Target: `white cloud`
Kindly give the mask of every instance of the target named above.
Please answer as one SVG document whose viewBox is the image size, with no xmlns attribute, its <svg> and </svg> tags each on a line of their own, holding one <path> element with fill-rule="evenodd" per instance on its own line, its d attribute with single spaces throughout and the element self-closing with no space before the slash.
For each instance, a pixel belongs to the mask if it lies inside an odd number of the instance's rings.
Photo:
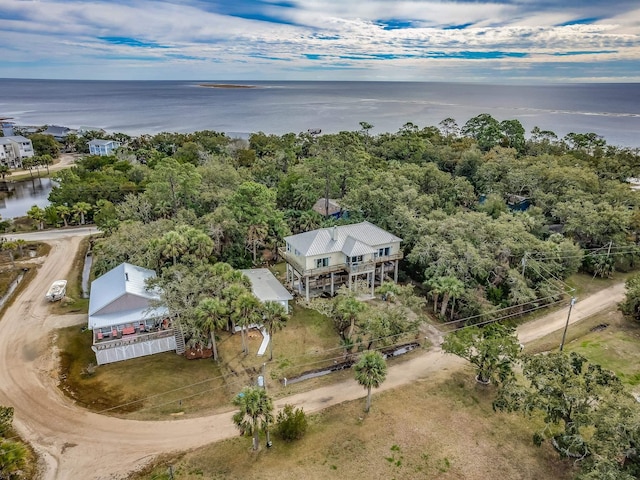
<svg viewBox="0 0 640 480">
<path fill-rule="evenodd" d="M 482 78 L 491 72 L 511 66 L 519 70 L 535 65 L 567 63 L 606 62 L 640 59 L 640 9 L 589 24 L 557 26 L 580 17 L 573 9 L 526 12 L 521 5 L 424 1 L 390 1 L 309 0 L 299 3 L 299 8 L 270 7 L 265 13 L 293 22 L 297 25 L 251 20 L 202 10 L 197 4 L 181 4 L 143 0 L 127 3 L 110 3 L 98 0 L 86 2 L 3 0 L 0 10 L 8 17 L 0 26 L 0 41 L 4 45 L 0 60 L 14 64 L 4 75 L 19 76 L 20 64 L 43 62 L 42 66 L 30 65 L 26 72 L 59 72 L 65 67 L 83 78 L 95 74 L 90 65 L 110 66 L 110 71 L 126 76 L 132 69 L 148 75 L 180 75 L 216 72 L 229 76 L 255 74 L 263 77 L 292 75 L 296 78 L 323 75 L 327 78 L 367 75 L 375 78 L 420 79 L 451 78 L 451 72 L 465 72 L 473 78 Z M 412 20 L 420 28 L 386 29 L 376 21 L 385 19 Z M 482 52 L 500 52 L 526 54 L 526 58 L 482 59 Z M 479 52 L 479 59 L 445 58 L 425 58 L 437 52 L 454 57 L 468 51 Z M 99 37 L 131 38 L 148 45 L 143 47 L 104 40 Z M 441 25 L 463 25 L 469 23 L 474 26 L 462 29 L 442 29 Z M 605 52 L 589 55 L 552 55 L 580 51 Z"/>
</svg>

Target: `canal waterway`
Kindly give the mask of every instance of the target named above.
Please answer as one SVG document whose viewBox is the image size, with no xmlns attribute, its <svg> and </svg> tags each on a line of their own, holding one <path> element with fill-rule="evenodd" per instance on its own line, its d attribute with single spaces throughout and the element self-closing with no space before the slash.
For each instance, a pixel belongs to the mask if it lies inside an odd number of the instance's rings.
<svg viewBox="0 0 640 480">
<path fill-rule="evenodd" d="M 7 178 L 7 184 L 9 191 L 0 190 L 0 215 L 3 220 L 19 217 L 26 216 L 26 212 L 34 205 L 44 208 L 49 205 L 48 196 L 55 183 L 49 178 L 37 178 L 12 182 Z"/>
</svg>

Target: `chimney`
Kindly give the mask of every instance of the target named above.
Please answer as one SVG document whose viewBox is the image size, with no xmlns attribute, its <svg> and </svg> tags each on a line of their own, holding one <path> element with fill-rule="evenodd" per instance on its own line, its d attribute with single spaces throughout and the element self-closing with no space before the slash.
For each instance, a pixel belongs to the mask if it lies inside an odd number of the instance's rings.
<svg viewBox="0 0 640 480">
<path fill-rule="evenodd" d="M 338 240 L 337 239 L 337 226 L 333 226 L 331 232 L 331 239 L 334 241 Z"/>
</svg>

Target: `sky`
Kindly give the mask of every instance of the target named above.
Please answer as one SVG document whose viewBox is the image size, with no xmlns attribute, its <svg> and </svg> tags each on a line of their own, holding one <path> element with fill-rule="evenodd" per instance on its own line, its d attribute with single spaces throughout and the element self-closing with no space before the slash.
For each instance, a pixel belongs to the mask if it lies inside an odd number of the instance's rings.
<svg viewBox="0 0 640 480">
<path fill-rule="evenodd" d="M 448 81 L 504 83 L 591 82 L 640 82 L 640 0 L 627 0 L 285 0 L 0 0 L 0 77 L 125 80 L 334 80 L 373 81 Z"/>
</svg>

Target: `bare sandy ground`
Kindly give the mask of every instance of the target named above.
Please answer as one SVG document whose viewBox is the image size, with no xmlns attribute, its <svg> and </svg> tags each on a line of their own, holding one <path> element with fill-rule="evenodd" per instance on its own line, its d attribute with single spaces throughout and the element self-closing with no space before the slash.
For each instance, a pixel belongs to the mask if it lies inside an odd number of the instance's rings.
<svg viewBox="0 0 640 480">
<path fill-rule="evenodd" d="M 145 464 L 158 454 L 189 449 L 238 435 L 228 413 L 199 418 L 148 422 L 117 419 L 89 412 L 75 405 L 57 389 L 56 354 L 52 346 L 55 329 L 66 325 L 83 324 L 87 315 L 54 316 L 49 314 L 49 306 L 43 297 L 52 281 L 66 276 L 82 235 L 90 235 L 91 229 L 50 234 L 45 232 L 30 234 L 41 240 L 49 235 L 52 248 L 51 253 L 43 263 L 35 279 L 6 311 L 0 323 L 0 404 L 15 406 L 15 427 L 34 447 L 43 459 L 42 479 L 105 479 L 126 478 L 127 473 Z M 430 378 L 449 369 L 458 368 L 465 363 L 456 357 L 444 354 L 436 348 L 401 364 L 392 366 L 381 390 L 388 390 L 407 383 Z M 304 407 L 305 411 L 312 412 L 346 401 L 362 398 L 366 392 L 355 381 L 351 380 L 278 400 L 277 406 L 289 403 Z M 571 315 L 572 323 L 612 306 L 622 299 L 624 284 L 618 284 L 604 291 L 578 302 Z M 525 343 L 564 326 L 567 310 L 563 309 L 519 328 L 520 339 Z"/>
</svg>

